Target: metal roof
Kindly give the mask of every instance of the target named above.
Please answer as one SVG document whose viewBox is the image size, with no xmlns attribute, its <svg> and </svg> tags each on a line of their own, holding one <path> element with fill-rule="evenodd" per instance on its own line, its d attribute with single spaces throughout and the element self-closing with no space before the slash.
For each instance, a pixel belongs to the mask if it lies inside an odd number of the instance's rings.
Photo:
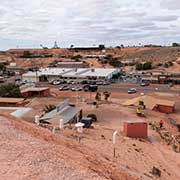
<svg viewBox="0 0 180 180">
<path fill-rule="evenodd" d="M 89 77 L 87 76 L 94 77 L 106 77 L 114 73 L 118 72 L 118 70 L 113 68 L 41 68 L 37 73 L 35 72 L 29 72 L 23 75 L 24 77 L 33 76 L 50 75 L 54 76 L 71 77 Z"/>
<path fill-rule="evenodd" d="M 59 120 L 62 119 L 64 120 L 64 123 L 67 123 L 73 119 L 80 111 L 80 109 L 75 107 L 69 106 L 69 105 L 67 106 L 63 109 L 59 111 L 58 112 L 57 108 L 54 110 L 46 114 L 42 117 L 41 116 L 41 120 L 43 120 L 48 122 L 54 125 L 58 125 L 57 126 L 59 125 Z"/>
</svg>

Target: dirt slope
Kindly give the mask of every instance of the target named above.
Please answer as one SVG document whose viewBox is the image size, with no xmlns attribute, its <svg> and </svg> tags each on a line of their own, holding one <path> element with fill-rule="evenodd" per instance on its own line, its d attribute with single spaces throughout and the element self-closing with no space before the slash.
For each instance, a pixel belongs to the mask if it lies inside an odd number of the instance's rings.
<svg viewBox="0 0 180 180">
<path fill-rule="evenodd" d="M 102 156 L 91 151 L 85 147 L 78 144 L 74 142 L 69 142 L 59 136 L 53 134 L 46 129 L 41 128 L 25 122 L 17 120 L 14 120 L 0 116 L 0 143 L 1 147 L 0 152 L 0 177 L 4 180 L 11 180 L 9 179 L 17 180 L 21 179 L 26 180 L 35 180 L 44 179 L 49 180 L 60 179 L 81 180 L 79 179 L 88 180 L 90 179 L 95 180 L 102 180 L 106 179 L 117 180 L 134 180 L 135 178 L 128 176 Z"/>
</svg>

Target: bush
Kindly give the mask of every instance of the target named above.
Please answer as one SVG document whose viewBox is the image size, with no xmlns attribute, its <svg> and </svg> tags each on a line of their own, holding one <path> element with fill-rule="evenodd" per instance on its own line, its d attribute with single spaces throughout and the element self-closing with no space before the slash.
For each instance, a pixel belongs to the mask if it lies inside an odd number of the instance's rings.
<svg viewBox="0 0 180 180">
<path fill-rule="evenodd" d="M 76 61 L 81 61 L 79 60 L 83 57 L 80 55 L 75 55 L 77 56 L 73 56 L 70 58 Z"/>
<path fill-rule="evenodd" d="M 137 63 L 139 64 L 136 64 L 136 70 L 143 70 L 143 65 L 141 63 Z"/>
<path fill-rule="evenodd" d="M 174 43 L 176 42 L 172 43 L 172 47 L 179 47 L 180 45 L 179 43 Z"/>
<path fill-rule="evenodd" d="M 116 58 L 111 58 L 113 59 L 109 59 L 109 64 L 114 67 L 121 67 L 122 65 L 122 63 Z"/>
<path fill-rule="evenodd" d="M 152 63 L 151 62 L 147 62 L 143 64 L 141 63 L 137 63 L 136 66 L 136 70 L 147 70 L 152 69 Z"/>
<path fill-rule="evenodd" d="M 0 63 L 0 71 L 5 71 L 6 69 L 5 65 L 2 63 Z"/>
<path fill-rule="evenodd" d="M 143 70 L 147 70 L 152 69 L 152 63 L 151 62 L 147 62 L 143 64 Z"/>
<path fill-rule="evenodd" d="M 0 88 L 0 96 L 3 97 L 11 97 L 16 98 L 21 97 L 21 93 L 19 87 L 19 86 L 12 84 L 9 84 L 5 85 L 1 85 Z"/>
</svg>

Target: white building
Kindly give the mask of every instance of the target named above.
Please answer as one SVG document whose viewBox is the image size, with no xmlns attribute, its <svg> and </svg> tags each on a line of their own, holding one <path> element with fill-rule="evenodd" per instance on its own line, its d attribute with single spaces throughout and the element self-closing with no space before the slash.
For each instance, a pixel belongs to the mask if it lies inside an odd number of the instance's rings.
<svg viewBox="0 0 180 180">
<path fill-rule="evenodd" d="M 113 75 L 118 73 L 121 70 L 117 69 L 109 68 L 108 69 L 102 68 L 43 68 L 36 72 L 29 72 L 22 75 L 22 79 L 25 80 L 33 82 L 39 82 L 41 77 L 45 77 L 49 81 L 56 79 L 92 79 L 96 80 L 100 79 L 105 80 L 111 79 Z"/>
</svg>

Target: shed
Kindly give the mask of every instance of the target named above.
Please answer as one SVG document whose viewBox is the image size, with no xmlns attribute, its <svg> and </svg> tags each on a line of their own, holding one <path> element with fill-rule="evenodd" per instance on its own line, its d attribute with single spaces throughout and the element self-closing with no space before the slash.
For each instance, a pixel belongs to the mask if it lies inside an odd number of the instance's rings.
<svg viewBox="0 0 180 180">
<path fill-rule="evenodd" d="M 123 129 L 123 133 L 124 131 L 125 136 L 133 138 L 142 138 L 146 139 L 148 136 L 148 126 L 146 122 L 140 121 L 135 121 L 137 122 L 131 121 L 126 121 L 128 122 L 124 122 Z"/>
<path fill-rule="evenodd" d="M 3 106 L 8 107 L 6 106 L 11 107 L 17 107 L 23 105 L 24 101 L 24 98 L 0 98 L 0 106 Z"/>
<path fill-rule="evenodd" d="M 42 88 L 32 87 L 30 87 L 23 90 L 21 90 L 21 95 L 24 97 L 29 97 L 38 96 L 45 97 L 50 95 L 50 88 L 47 87 L 46 89 L 46 87 Z"/>
</svg>

